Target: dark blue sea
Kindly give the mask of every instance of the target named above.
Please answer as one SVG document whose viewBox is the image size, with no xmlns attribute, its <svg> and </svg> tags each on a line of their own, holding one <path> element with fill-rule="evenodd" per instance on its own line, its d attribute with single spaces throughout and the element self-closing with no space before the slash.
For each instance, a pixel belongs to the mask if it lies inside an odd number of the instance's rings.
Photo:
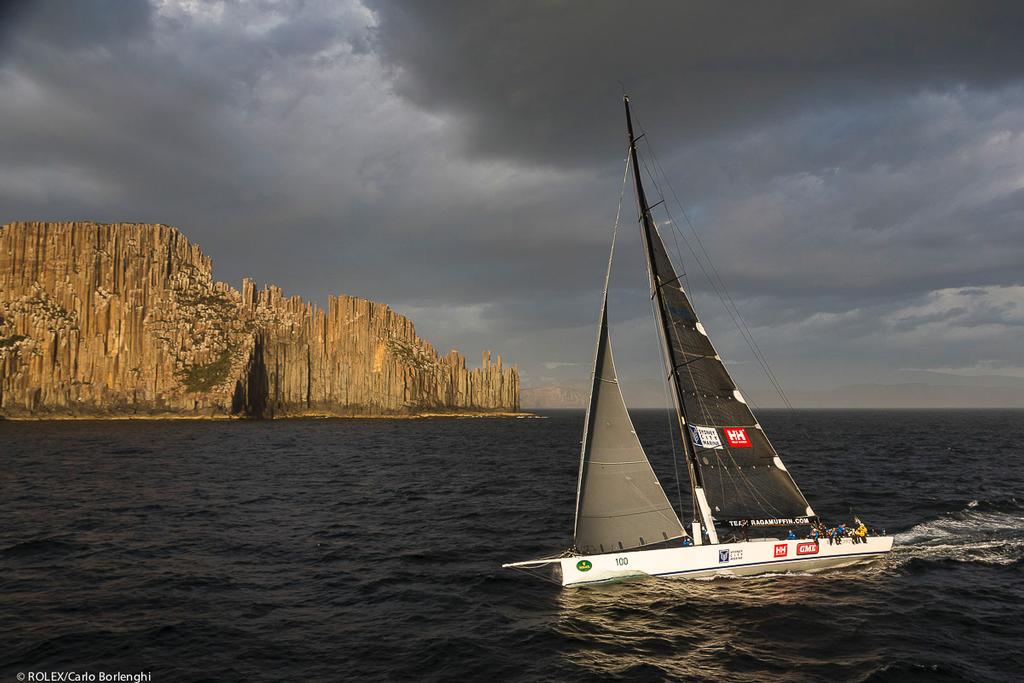
<svg viewBox="0 0 1024 683">
<path fill-rule="evenodd" d="M 817 513 L 833 521 L 861 518 L 896 535 L 898 547 L 889 559 L 873 568 L 755 578 L 696 580 L 652 579 L 566 590 L 498 566 L 560 551 L 570 543 L 582 413 L 549 412 L 541 419 L 309 420 L 263 422 L 145 421 L 0 422 L 0 681 L 31 672 L 150 672 L 152 681 L 654 681 L 662 680 L 1013 681 L 1024 678 L 1024 411 L 762 412 L 760 420 Z M 671 497 L 676 490 L 664 412 L 637 412 L 637 429 Z"/>
</svg>

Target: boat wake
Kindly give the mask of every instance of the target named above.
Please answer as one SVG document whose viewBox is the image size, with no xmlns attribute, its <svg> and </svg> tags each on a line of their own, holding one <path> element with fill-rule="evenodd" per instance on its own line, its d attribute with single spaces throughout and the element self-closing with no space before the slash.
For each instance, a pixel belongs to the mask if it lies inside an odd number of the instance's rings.
<svg viewBox="0 0 1024 683">
<path fill-rule="evenodd" d="M 976 563 L 994 566 L 1011 566 L 1024 561 L 1024 505 L 1014 497 L 1005 500 L 991 501 L 972 500 L 963 510 L 943 514 L 936 518 L 922 522 L 901 533 L 896 534 L 896 545 L 890 561 L 893 566 L 913 569 L 918 564 L 939 562 Z"/>
</svg>

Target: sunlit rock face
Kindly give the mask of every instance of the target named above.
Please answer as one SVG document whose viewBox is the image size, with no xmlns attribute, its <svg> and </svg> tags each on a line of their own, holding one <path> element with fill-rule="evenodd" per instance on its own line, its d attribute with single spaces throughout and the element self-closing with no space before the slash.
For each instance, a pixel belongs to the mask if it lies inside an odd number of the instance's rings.
<svg viewBox="0 0 1024 683">
<path fill-rule="evenodd" d="M 212 278 L 211 260 L 177 230 L 165 225 L 19 222 L 0 227 L 0 416 L 138 416 L 153 415 L 274 417 L 304 415 L 407 415 L 427 412 L 516 411 L 519 405 L 519 374 L 485 352 L 481 369 L 467 370 L 464 358 L 453 350 L 443 357 L 416 335 L 412 322 L 383 304 L 343 295 L 331 297 L 326 311 L 295 296 L 286 298 L 275 285 L 258 291 L 251 280 L 243 280 L 241 292 Z"/>
</svg>

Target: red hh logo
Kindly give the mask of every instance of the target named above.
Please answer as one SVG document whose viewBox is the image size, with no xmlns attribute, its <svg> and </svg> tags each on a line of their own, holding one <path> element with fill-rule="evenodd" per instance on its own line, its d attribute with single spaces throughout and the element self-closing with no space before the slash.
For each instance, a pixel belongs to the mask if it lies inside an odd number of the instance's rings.
<svg viewBox="0 0 1024 683">
<path fill-rule="evenodd" d="M 747 434 L 746 429 L 742 428 L 734 428 L 726 427 L 724 431 L 729 446 L 733 448 L 747 448 L 751 447 L 751 443 Z"/>
<path fill-rule="evenodd" d="M 776 544 L 774 547 L 774 557 L 778 558 L 781 557 L 786 557 L 788 554 L 788 544 L 783 543 L 781 544 Z"/>
<path fill-rule="evenodd" d="M 799 543 L 797 546 L 797 551 L 796 551 L 798 555 L 808 555 L 817 554 L 819 550 L 819 544 L 812 542 L 806 543 Z"/>
</svg>

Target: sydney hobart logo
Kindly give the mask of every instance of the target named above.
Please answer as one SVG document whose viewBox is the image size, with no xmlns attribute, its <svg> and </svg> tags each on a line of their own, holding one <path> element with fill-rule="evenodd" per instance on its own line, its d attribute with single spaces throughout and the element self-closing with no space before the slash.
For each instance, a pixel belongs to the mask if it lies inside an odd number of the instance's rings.
<svg viewBox="0 0 1024 683">
<path fill-rule="evenodd" d="M 719 436 L 717 430 L 713 427 L 694 425 L 689 425 L 692 442 L 696 448 L 721 450 L 723 447 Z"/>
<path fill-rule="evenodd" d="M 726 549 L 724 550 L 719 550 L 719 562 L 721 563 L 744 559 L 743 558 L 743 550 L 730 550 Z"/>
<path fill-rule="evenodd" d="M 581 572 L 585 572 L 589 571 L 592 567 L 592 563 L 587 560 L 582 560 L 577 563 L 576 568 Z"/>
</svg>

